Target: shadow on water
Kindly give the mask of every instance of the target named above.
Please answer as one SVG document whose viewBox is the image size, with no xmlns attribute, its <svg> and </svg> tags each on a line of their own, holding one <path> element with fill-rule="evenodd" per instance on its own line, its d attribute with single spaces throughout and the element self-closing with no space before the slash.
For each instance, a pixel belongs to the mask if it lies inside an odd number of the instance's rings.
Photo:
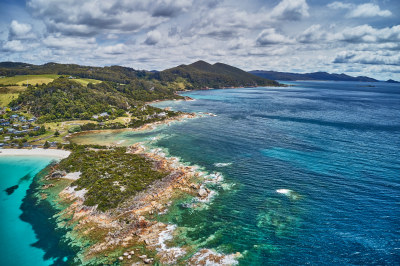
<svg viewBox="0 0 400 266">
<path fill-rule="evenodd" d="M 45 251 L 44 260 L 51 260 L 53 265 L 69 265 L 74 264 L 73 259 L 78 251 L 70 247 L 64 236 L 69 230 L 57 228 L 56 218 L 53 216 L 58 212 L 47 200 L 40 200 L 37 195 L 40 190 L 40 179 L 49 173 L 50 166 L 48 166 L 35 176 L 29 188 L 20 208 L 22 211 L 20 218 L 21 220 L 30 224 L 36 236 L 37 242 L 33 243 L 32 246 Z"/>
<path fill-rule="evenodd" d="M 15 190 L 19 187 L 19 185 L 16 185 L 12 186 L 4 190 L 7 194 L 8 195 L 9 195 L 13 194 Z"/>
<path fill-rule="evenodd" d="M 7 194 L 8 195 L 10 195 L 14 193 L 16 189 L 18 189 L 20 184 L 23 182 L 28 181 L 31 179 L 31 173 L 29 173 L 19 179 L 18 184 L 10 187 L 4 190 Z"/>
</svg>

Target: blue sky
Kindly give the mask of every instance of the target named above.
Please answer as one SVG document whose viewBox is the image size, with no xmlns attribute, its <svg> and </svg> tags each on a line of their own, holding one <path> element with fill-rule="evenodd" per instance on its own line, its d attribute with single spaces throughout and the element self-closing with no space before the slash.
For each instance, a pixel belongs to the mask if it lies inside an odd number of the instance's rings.
<svg viewBox="0 0 400 266">
<path fill-rule="evenodd" d="M 39 64 L 48 62 L 71 63 L 100 66 L 109 65 L 123 65 L 137 69 L 160 70 L 182 64 L 187 64 L 201 59 L 211 63 L 222 62 L 248 70 L 260 69 L 293 72 L 308 72 L 323 71 L 348 74 L 353 76 L 364 75 L 380 79 L 400 79 L 400 0 L 359 1 L 293 0 L 248 0 L 244 1 L 192 0 L 84 0 L 0 0 L 0 61 L 18 61 Z"/>
</svg>

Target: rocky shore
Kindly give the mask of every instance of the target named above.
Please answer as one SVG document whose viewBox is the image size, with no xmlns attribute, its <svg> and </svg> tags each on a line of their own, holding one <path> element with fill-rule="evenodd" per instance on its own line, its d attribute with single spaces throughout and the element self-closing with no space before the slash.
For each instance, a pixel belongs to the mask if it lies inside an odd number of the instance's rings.
<svg viewBox="0 0 400 266">
<path fill-rule="evenodd" d="M 51 190 L 60 192 L 56 195 L 60 206 L 68 206 L 61 209 L 58 216 L 59 226 L 71 229 L 70 233 L 67 237 L 72 241 L 73 245 L 79 246 L 81 251 L 77 254 L 81 264 L 109 264 L 118 263 L 122 265 L 143 264 L 150 264 L 159 263 L 165 265 L 182 263 L 188 265 L 229 265 L 236 264 L 240 254 L 220 254 L 212 250 L 206 249 L 195 250 L 192 246 L 174 246 L 171 242 L 177 230 L 176 225 L 164 223 L 157 221 L 157 216 L 167 212 L 173 201 L 185 196 L 193 197 L 195 203 L 188 207 L 194 208 L 198 205 L 210 200 L 214 192 L 204 185 L 208 182 L 219 182 L 221 178 L 214 174 L 206 176 L 195 167 L 182 165 L 177 158 L 167 156 L 159 149 L 150 150 L 140 142 L 128 148 L 127 152 L 141 155 L 151 159 L 158 170 L 171 173 L 163 179 L 156 181 L 145 190 L 126 200 L 117 208 L 104 212 L 97 210 L 96 206 L 90 207 L 84 205 L 85 190 L 76 191 L 74 187 L 69 185 L 63 188 L 57 188 L 59 178 L 70 182 L 80 176 L 76 173 L 51 173 L 42 187 L 43 192 Z M 48 198 L 42 196 L 43 200 Z M 65 186 L 65 182 L 61 183 Z"/>
</svg>

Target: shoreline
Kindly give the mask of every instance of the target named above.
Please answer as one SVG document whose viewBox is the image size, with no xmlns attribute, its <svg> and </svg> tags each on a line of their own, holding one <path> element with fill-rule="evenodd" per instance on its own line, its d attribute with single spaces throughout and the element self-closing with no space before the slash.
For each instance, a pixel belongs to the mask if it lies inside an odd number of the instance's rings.
<svg viewBox="0 0 400 266">
<path fill-rule="evenodd" d="M 71 153 L 70 151 L 57 149 L 50 149 L 37 148 L 33 149 L 0 149 L 0 157 L 3 156 L 36 156 L 55 157 L 61 159 L 67 158 Z"/>
<path fill-rule="evenodd" d="M 118 261 L 123 265 L 137 262 L 151 264 L 158 262 L 169 265 L 173 264 L 186 263 L 197 265 L 205 262 L 214 265 L 229 265 L 238 264 L 237 259 L 241 257 L 241 253 L 225 254 L 219 253 L 214 250 L 203 247 L 199 248 L 188 244 L 181 246 L 170 245 L 170 241 L 178 234 L 180 229 L 177 225 L 160 221 L 157 217 L 170 211 L 170 207 L 184 197 L 192 198 L 189 209 L 200 210 L 210 202 L 215 194 L 214 190 L 208 187 L 208 184 L 218 185 L 222 182 L 222 178 L 215 177 L 215 173 L 209 173 L 197 168 L 197 166 L 187 165 L 180 161 L 178 157 L 169 156 L 163 150 L 139 142 L 127 148 L 127 153 L 138 154 L 155 161 L 158 170 L 170 172 L 165 178 L 154 182 L 145 189 L 125 200 L 120 206 L 105 212 L 98 211 L 95 205 L 91 207 L 84 205 L 86 190 L 75 190 L 76 186 L 66 185 L 54 179 L 45 179 L 42 188 L 41 194 L 49 193 L 53 195 L 45 198 L 55 198 L 59 203 L 63 202 L 67 204 L 66 208 L 59 209 L 60 227 L 72 230 L 68 237 L 74 244 L 91 242 L 90 246 L 82 246 L 77 256 L 83 263 L 110 263 Z M 99 232 L 104 238 L 97 238 L 92 242 L 87 236 L 91 232 Z M 57 180 L 66 180 L 63 176 Z M 56 188 L 57 193 L 50 192 Z M 70 175 L 75 173 L 66 173 Z"/>
<path fill-rule="evenodd" d="M 76 143 L 72 140 L 76 137 L 82 136 L 99 133 L 110 132 L 108 133 L 129 132 L 136 132 L 138 133 L 148 131 L 152 131 L 163 125 L 169 125 L 176 122 L 183 122 L 187 119 L 193 119 L 205 116 L 204 114 L 190 113 L 184 113 L 174 117 L 172 117 L 167 119 L 146 124 L 141 126 L 137 128 L 132 128 L 110 129 L 88 130 L 67 135 L 65 138 L 67 140 L 71 143 L 74 143 L 80 145 L 87 145 L 84 143 Z M 122 143 L 110 143 L 105 146 L 113 146 L 123 144 Z"/>
<path fill-rule="evenodd" d="M 192 264 L 233 265 L 238 263 L 237 259 L 242 257 L 241 253 L 225 254 L 204 247 L 200 248 L 189 244 L 176 246 L 170 243 L 180 233 L 180 227 L 173 223 L 160 221 L 158 217 L 171 211 L 171 206 L 175 204 L 181 199 L 187 197 L 191 198 L 190 203 L 185 204 L 185 209 L 200 210 L 206 207 L 218 193 L 213 186 L 222 186 L 223 178 L 220 174 L 215 172 L 211 173 L 192 165 L 181 162 L 178 157 L 173 157 L 163 150 L 146 142 L 138 142 L 127 147 L 127 153 L 138 154 L 150 159 L 154 162 L 158 170 L 170 172 L 168 176 L 161 180 L 155 181 L 144 190 L 127 199 L 116 208 L 105 212 L 100 212 L 94 207 L 84 205 L 85 190 L 75 190 L 76 187 L 69 185 L 63 187 L 58 181 L 49 179 L 42 187 L 42 193 L 52 193 L 51 188 L 55 186 L 59 188 L 52 198 L 69 205 L 64 209 L 60 209 L 58 216 L 61 222 L 61 227 L 72 229 L 68 237 L 73 243 L 84 243 L 91 240 L 86 235 L 93 231 L 99 232 L 108 231 L 104 238 L 98 238 L 88 247 L 82 246 L 77 256 L 83 263 L 109 263 L 118 261 L 122 265 L 136 263 L 152 264 L 158 262 L 162 264 Z M 154 129 L 154 123 L 135 130 Z M 182 120 L 176 118 L 170 121 L 155 122 L 157 125 Z M 67 176 L 79 173 L 67 173 Z M 61 180 L 66 178 L 60 176 Z"/>
</svg>

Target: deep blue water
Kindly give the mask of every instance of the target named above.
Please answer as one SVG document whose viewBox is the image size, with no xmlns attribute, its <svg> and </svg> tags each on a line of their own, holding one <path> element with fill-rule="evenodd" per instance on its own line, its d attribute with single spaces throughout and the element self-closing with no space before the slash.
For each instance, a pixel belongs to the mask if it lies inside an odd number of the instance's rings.
<svg viewBox="0 0 400 266">
<path fill-rule="evenodd" d="M 317 264 L 333 265 L 358 264 L 398 265 L 400 261 L 400 86 L 385 83 L 329 82 L 293 82 L 294 87 L 278 88 L 255 88 L 197 91 L 184 94 L 197 100 L 192 102 L 163 102 L 157 106 L 169 106 L 177 110 L 215 113 L 218 117 L 205 117 L 170 126 L 162 132 L 166 137 L 158 141 L 157 145 L 168 149 L 169 153 L 185 161 L 205 167 L 209 171 L 219 171 L 223 174 L 227 183 L 235 185 L 229 190 L 219 189 L 219 194 L 205 211 L 194 211 L 178 208 L 165 219 L 187 229 L 185 236 L 200 247 L 214 248 L 219 251 L 227 253 L 240 251 L 244 256 L 240 261 L 242 265 L 274 264 L 278 265 Z M 224 167 L 216 167 L 214 163 L 233 163 Z"/>
</svg>

